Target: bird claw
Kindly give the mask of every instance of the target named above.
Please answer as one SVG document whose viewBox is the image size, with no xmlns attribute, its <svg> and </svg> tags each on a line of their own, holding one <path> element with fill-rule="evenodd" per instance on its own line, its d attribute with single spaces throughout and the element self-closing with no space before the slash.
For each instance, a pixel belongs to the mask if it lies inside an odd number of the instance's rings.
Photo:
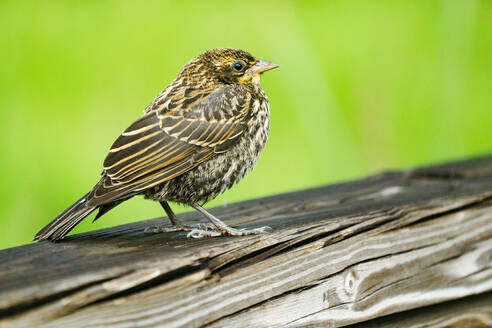
<svg viewBox="0 0 492 328">
<path fill-rule="evenodd" d="M 187 238 L 195 238 L 197 239 L 202 238 L 206 238 L 224 236 L 242 236 L 260 234 L 266 233 L 272 230 L 272 228 L 268 226 L 260 227 L 262 228 L 248 229 L 239 229 L 229 228 L 223 231 L 218 231 L 213 225 L 210 230 L 208 229 L 194 229 L 187 234 Z M 207 228 L 210 228 L 210 225 L 207 225 Z"/>
<path fill-rule="evenodd" d="M 205 224 L 201 223 L 196 225 L 190 226 L 182 225 L 178 225 L 170 227 L 162 226 L 150 226 L 145 228 L 144 231 L 146 233 L 157 233 L 168 232 L 185 231 L 189 231 L 187 235 L 188 238 L 194 238 L 198 239 L 203 238 L 209 238 L 223 236 L 243 236 L 267 233 L 273 229 L 267 226 L 253 229 L 238 229 L 227 227 L 218 228 L 211 224 Z"/>
<path fill-rule="evenodd" d="M 203 223 L 191 226 L 184 225 L 168 227 L 164 226 L 151 226 L 147 227 L 144 229 L 144 233 L 158 233 L 169 232 L 186 231 L 190 231 L 190 233 L 188 233 L 188 238 L 192 232 L 195 231 L 202 231 L 208 232 L 212 231 L 217 232 L 216 228 L 213 225 L 209 224 L 201 224 Z M 200 238 L 202 237 L 197 237 Z"/>
<path fill-rule="evenodd" d="M 238 236 L 242 236 L 260 234 L 271 232 L 272 228 L 268 226 L 252 229 L 231 229 L 231 231 L 226 232 L 227 235 Z"/>
<path fill-rule="evenodd" d="M 185 231 L 189 231 L 193 230 L 193 227 L 187 226 L 174 226 L 170 227 L 160 226 L 149 226 L 144 229 L 144 233 L 157 233 L 170 232 Z"/>
<path fill-rule="evenodd" d="M 198 229 L 194 229 L 188 233 L 187 236 L 189 238 L 193 238 L 197 239 L 211 237 L 217 237 L 222 235 L 219 231 L 215 230 L 208 230 Z"/>
<path fill-rule="evenodd" d="M 164 229 L 165 231 L 165 228 L 158 226 L 149 226 L 144 229 L 144 233 L 158 233 L 163 232 Z"/>
</svg>

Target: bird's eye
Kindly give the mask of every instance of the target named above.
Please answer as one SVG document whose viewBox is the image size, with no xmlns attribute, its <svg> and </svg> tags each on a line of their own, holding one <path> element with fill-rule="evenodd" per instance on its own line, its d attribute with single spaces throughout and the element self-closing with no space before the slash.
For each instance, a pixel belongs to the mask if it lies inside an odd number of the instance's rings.
<svg viewBox="0 0 492 328">
<path fill-rule="evenodd" d="M 237 61 L 232 64 L 232 67 L 235 71 L 240 72 L 243 70 L 244 66 L 241 62 Z"/>
</svg>

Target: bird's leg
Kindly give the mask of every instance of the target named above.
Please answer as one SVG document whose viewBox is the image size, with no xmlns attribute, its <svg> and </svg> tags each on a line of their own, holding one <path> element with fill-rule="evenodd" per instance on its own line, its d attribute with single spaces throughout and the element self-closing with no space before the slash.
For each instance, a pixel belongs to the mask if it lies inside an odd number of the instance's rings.
<svg viewBox="0 0 492 328">
<path fill-rule="evenodd" d="M 167 201 L 162 201 L 160 203 L 167 215 L 173 226 L 173 227 L 170 228 L 166 228 L 161 226 L 150 226 L 148 227 L 143 231 L 147 232 L 151 232 L 158 233 L 162 232 L 181 231 L 190 231 L 193 229 L 191 228 L 181 224 L 176 217 L 176 216 L 170 207 Z"/>
<path fill-rule="evenodd" d="M 162 202 L 160 202 L 161 205 L 165 211 L 174 228 L 175 231 L 190 231 L 193 229 L 190 227 L 188 227 L 180 223 L 166 200 Z"/>
<path fill-rule="evenodd" d="M 145 228 L 144 232 L 150 232 L 157 233 L 166 232 L 183 231 L 202 230 L 206 231 L 215 230 L 213 226 L 209 225 L 200 224 L 196 226 L 190 226 L 184 225 L 179 221 L 169 205 L 167 201 L 162 201 L 160 203 L 166 213 L 173 227 L 168 228 L 161 226 L 150 226 Z"/>
<path fill-rule="evenodd" d="M 217 231 L 212 230 L 208 230 L 194 229 L 189 232 L 187 236 L 194 238 L 214 237 L 221 236 L 245 236 L 247 235 L 262 234 L 272 229 L 270 227 L 266 226 L 260 228 L 252 229 L 238 229 L 232 228 L 227 225 L 217 218 L 208 212 L 202 207 L 199 204 L 195 203 L 191 205 L 191 206 L 203 215 L 216 227 Z"/>
</svg>

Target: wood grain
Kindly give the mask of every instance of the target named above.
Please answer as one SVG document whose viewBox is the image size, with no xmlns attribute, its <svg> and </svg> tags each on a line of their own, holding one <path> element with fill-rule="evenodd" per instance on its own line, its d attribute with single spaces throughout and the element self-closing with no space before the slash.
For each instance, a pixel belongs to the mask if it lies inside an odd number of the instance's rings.
<svg viewBox="0 0 492 328">
<path fill-rule="evenodd" d="M 244 227 L 271 226 L 274 230 L 269 235 L 235 238 L 187 239 L 185 233 L 148 234 L 143 232 L 145 226 L 160 223 L 160 218 L 72 236 L 60 243 L 42 242 L 0 251 L 0 327 L 340 327 L 360 323 L 374 324 L 378 320 L 387 327 L 399 327 L 397 323 L 408 319 L 408 327 L 424 327 L 426 323 L 435 322 L 435 326 L 452 327 L 464 323 L 487 325 L 490 321 L 490 292 L 492 287 L 492 155 L 476 159 L 398 172 L 389 172 L 350 182 L 243 202 L 210 210 L 229 224 Z M 444 302 L 451 304 L 465 297 L 481 304 L 478 310 L 462 307 L 464 311 L 428 310 Z M 178 217 L 191 225 L 202 220 L 197 213 L 186 213 Z M 411 319 L 411 312 L 420 310 L 422 320 Z"/>
<path fill-rule="evenodd" d="M 487 294 L 476 295 L 449 302 L 442 303 L 413 310 L 399 313 L 348 326 L 346 327 L 355 328 L 426 328 L 430 327 L 437 328 L 481 328 L 492 327 L 492 293 L 485 293 Z"/>
</svg>

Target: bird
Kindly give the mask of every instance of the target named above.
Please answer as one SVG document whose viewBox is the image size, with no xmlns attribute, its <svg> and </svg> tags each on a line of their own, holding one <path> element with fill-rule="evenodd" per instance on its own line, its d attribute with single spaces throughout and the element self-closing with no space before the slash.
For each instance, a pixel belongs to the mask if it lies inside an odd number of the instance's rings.
<svg viewBox="0 0 492 328">
<path fill-rule="evenodd" d="M 241 236 L 266 233 L 271 228 L 237 229 L 229 226 L 203 208 L 204 204 L 232 187 L 253 169 L 268 139 L 270 124 L 270 105 L 266 94 L 260 85 L 260 74 L 280 66 L 272 62 L 256 58 L 247 51 L 231 48 L 216 48 L 205 52 L 192 59 L 181 68 L 176 78 L 144 109 L 143 114 L 120 135 L 112 145 L 104 161 L 100 179 L 90 191 L 58 215 L 35 235 L 34 241 L 50 240 L 57 241 L 63 238 L 78 224 L 97 209 L 94 221 L 121 203 L 137 195 L 159 202 L 173 225 L 169 228 L 149 227 L 144 231 L 188 231 L 187 237 L 198 238 L 225 236 Z M 171 209 L 169 202 L 190 206 L 207 218 L 210 223 L 205 225 L 190 226 L 182 224 Z"/>
</svg>

